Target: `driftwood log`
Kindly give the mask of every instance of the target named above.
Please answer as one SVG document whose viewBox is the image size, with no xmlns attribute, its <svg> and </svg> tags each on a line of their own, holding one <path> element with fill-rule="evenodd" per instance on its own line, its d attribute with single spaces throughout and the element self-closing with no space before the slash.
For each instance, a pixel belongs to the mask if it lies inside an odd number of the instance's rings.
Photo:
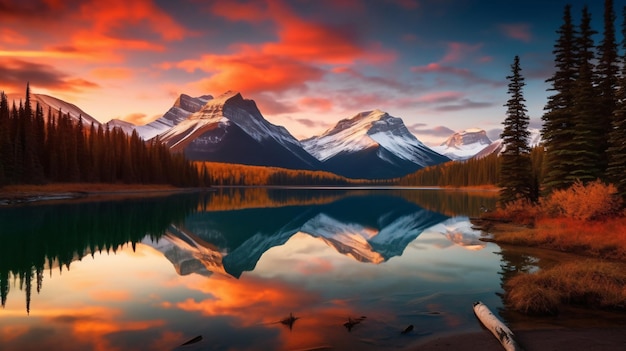
<svg viewBox="0 0 626 351">
<path fill-rule="evenodd" d="M 512 331 L 492 313 L 486 305 L 479 301 L 474 303 L 473 309 L 475 314 L 481 322 L 500 342 L 506 351 L 521 351 L 522 349 L 514 339 L 514 335 Z"/>
</svg>

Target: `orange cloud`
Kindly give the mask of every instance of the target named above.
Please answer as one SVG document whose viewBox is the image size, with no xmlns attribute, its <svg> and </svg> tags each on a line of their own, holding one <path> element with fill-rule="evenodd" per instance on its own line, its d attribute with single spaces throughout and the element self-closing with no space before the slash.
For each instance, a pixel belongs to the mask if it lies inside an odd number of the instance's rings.
<svg viewBox="0 0 626 351">
<path fill-rule="evenodd" d="M 158 34 L 165 40 L 182 40 L 188 33 L 185 28 L 177 23 L 165 12 L 157 7 L 152 0 L 136 0 L 132 1 L 122 0 L 112 0 L 104 2 L 102 1 L 94 0 L 84 4 L 80 8 L 80 13 L 83 19 L 90 19 L 93 24 L 93 31 L 97 33 L 110 33 L 123 27 L 126 23 L 136 25 L 145 24 L 154 32 Z"/>
<path fill-rule="evenodd" d="M 199 69 L 209 72 L 216 72 L 211 76 L 195 83 L 201 91 L 216 91 L 221 92 L 229 90 L 243 91 L 247 93 L 256 93 L 269 90 L 274 91 L 280 91 L 295 88 L 302 88 L 305 81 L 322 79 L 323 72 L 318 68 L 288 58 L 265 55 L 260 53 L 247 51 L 238 54 L 228 55 L 203 55 L 200 60 L 188 60 L 175 65 L 190 72 Z"/>
<path fill-rule="evenodd" d="M 91 74 L 98 78 L 103 79 L 130 79 L 133 75 L 133 71 L 127 68 L 119 67 L 100 67 L 102 68 L 97 68 L 91 71 Z"/>
<path fill-rule="evenodd" d="M 320 112 L 330 112 L 333 108 L 333 100 L 326 98 L 304 97 L 298 100 L 298 105 L 302 106 L 305 110 L 316 110 Z"/>
<path fill-rule="evenodd" d="M 0 42 L 8 44 L 19 45 L 24 45 L 28 43 L 28 38 L 13 30 L 8 28 L 4 28 L 0 29 Z"/>
<path fill-rule="evenodd" d="M 231 45 L 232 54 L 205 54 L 198 59 L 163 63 L 157 66 L 163 69 L 179 68 L 189 72 L 201 70 L 212 75 L 195 83 L 196 87 L 204 91 L 225 91 L 230 89 L 253 93 L 268 91 L 280 92 L 292 89 L 304 89 L 306 83 L 323 80 L 329 65 L 352 65 L 358 62 L 377 64 L 394 61 L 396 57 L 396 53 L 385 49 L 380 43 L 372 42 L 365 43 L 349 26 L 339 26 L 316 22 L 298 16 L 285 2 L 268 0 L 264 2 L 245 3 L 239 2 L 218 2 L 209 8 L 212 13 L 231 21 L 244 21 L 256 24 L 263 19 L 275 24 L 277 40 L 253 45 L 241 43 Z"/>
<path fill-rule="evenodd" d="M 100 301 L 127 301 L 130 299 L 130 295 L 128 291 L 116 290 L 112 290 L 106 291 L 102 290 L 98 290 L 90 295 L 94 299 Z"/>
<path fill-rule="evenodd" d="M 134 113 L 128 115 L 121 118 L 120 119 L 134 124 L 137 125 L 144 125 L 153 121 L 155 119 L 154 118 L 145 114 L 141 113 Z"/>
</svg>

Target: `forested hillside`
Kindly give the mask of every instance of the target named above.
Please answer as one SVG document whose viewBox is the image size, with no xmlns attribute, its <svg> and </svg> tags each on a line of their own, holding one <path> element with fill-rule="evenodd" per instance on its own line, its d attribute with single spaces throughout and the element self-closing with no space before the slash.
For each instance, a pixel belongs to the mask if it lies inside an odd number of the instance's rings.
<svg viewBox="0 0 626 351">
<path fill-rule="evenodd" d="M 52 182 L 136 183 L 147 184 L 169 184 L 177 186 L 199 186 L 208 185 L 200 177 L 194 165 L 181 154 L 172 154 L 167 147 L 156 140 L 145 142 L 134 132 L 130 137 L 120 129 L 92 125 L 84 126 L 82 118 L 76 123 L 62 111 L 43 111 L 39 104 L 31 107 L 30 96 L 30 89 L 27 84 L 25 100 L 10 106 L 5 94 L 0 92 L 0 185 L 15 184 L 42 184 Z"/>
</svg>

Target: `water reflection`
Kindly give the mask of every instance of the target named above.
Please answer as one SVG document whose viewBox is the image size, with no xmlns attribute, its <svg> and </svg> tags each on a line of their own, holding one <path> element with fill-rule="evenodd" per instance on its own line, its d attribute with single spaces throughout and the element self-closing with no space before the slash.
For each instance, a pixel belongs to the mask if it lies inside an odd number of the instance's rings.
<svg viewBox="0 0 626 351">
<path fill-rule="evenodd" d="M 0 290 L 3 308 L 5 306 L 9 291 L 10 277 L 18 279 L 18 287 L 26 292 L 26 310 L 30 312 L 30 303 L 33 280 L 36 280 L 36 292 L 42 289 L 44 269 L 69 270 L 72 262 L 97 252 L 115 252 L 121 247 L 128 244 L 133 247 L 147 236 L 156 240 L 173 224 L 181 222 L 195 207 L 196 195 L 187 194 L 175 196 L 146 199 L 135 199 L 123 201 L 91 202 L 76 204 L 69 203 L 60 205 L 7 208 L 0 210 L 0 222 L 2 226 L 0 237 Z"/>
<path fill-rule="evenodd" d="M 468 213 L 438 212 L 431 209 L 450 206 L 421 204 L 435 195 L 393 191 L 285 190 L 235 190 L 204 194 L 189 194 L 157 199 L 28 207 L 1 210 L 0 275 L 4 310 L 0 312 L 0 340 L 11 349 L 39 349 L 47 346 L 72 350 L 172 349 L 188 340 L 197 340 L 180 349 L 279 350 L 331 347 L 338 349 L 385 349 L 402 347 L 423 336 L 448 328 L 465 328 L 475 323 L 471 314 L 465 312 L 475 298 L 497 306 L 493 291 L 500 285 L 497 270 L 499 259 L 491 250 L 472 251 L 477 233 L 470 228 Z M 6 303 L 10 288 L 25 291 L 29 317 L 13 301 L 14 290 Z M 31 309 L 31 291 L 40 293 Z M 357 320 L 348 332 L 344 323 Z M 416 329 L 402 334 L 412 324 Z M 282 323 L 291 316 L 294 323 Z"/>
</svg>

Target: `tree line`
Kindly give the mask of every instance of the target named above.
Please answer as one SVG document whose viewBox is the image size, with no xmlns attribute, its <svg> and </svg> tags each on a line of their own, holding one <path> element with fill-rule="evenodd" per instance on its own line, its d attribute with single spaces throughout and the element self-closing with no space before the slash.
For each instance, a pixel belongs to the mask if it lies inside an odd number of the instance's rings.
<svg viewBox="0 0 626 351">
<path fill-rule="evenodd" d="M 172 154 L 167 147 L 156 138 L 148 142 L 142 140 L 135 131 L 129 136 L 119 128 L 111 128 L 107 125 L 84 125 L 82 116 L 75 122 L 68 113 L 61 110 L 53 111 L 49 108 L 45 114 L 38 102 L 33 108 L 30 99 L 30 88 L 27 83 L 25 99 L 16 106 L 15 100 L 10 108 L 6 94 L 0 91 L 0 186 L 12 184 L 44 184 L 50 182 L 123 183 L 160 184 L 169 184 L 177 186 L 203 186 L 208 185 L 194 164 L 189 161 L 181 154 Z"/>
<path fill-rule="evenodd" d="M 542 135 L 546 152 L 544 166 L 545 175 L 541 186 L 544 194 L 569 187 L 579 180 L 585 183 L 598 179 L 615 184 L 621 196 L 626 198 L 626 5 L 623 9 L 623 19 L 621 32 L 623 37 L 622 48 L 625 53 L 620 57 L 615 34 L 615 14 L 612 0 L 605 0 L 604 7 L 603 37 L 599 44 L 595 44 L 593 37 L 597 32 L 591 27 L 591 15 L 586 5 L 582 10 L 579 24 L 575 25 L 572 19 L 570 4 L 565 6 L 563 16 L 563 23 L 557 31 L 559 36 L 553 50 L 555 66 L 555 73 L 546 81 L 552 85 L 548 91 L 552 92 L 544 109 Z"/>
</svg>

